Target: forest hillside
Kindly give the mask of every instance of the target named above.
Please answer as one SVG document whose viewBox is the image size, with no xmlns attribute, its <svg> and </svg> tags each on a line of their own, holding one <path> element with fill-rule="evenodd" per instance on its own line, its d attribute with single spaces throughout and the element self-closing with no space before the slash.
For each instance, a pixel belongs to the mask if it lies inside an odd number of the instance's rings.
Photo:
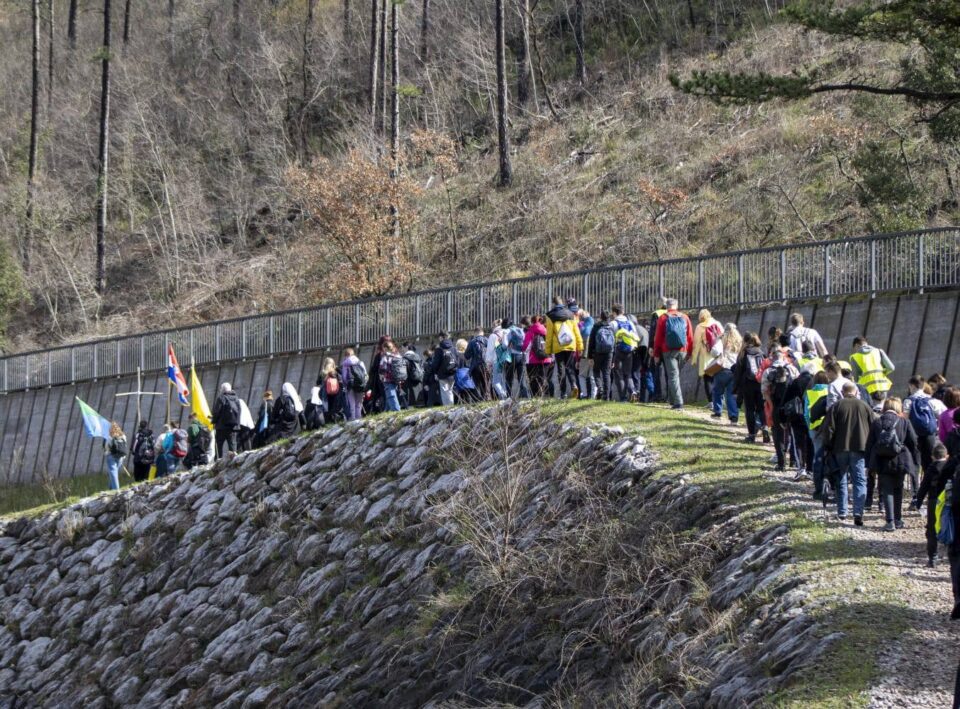
<svg viewBox="0 0 960 709">
<path fill-rule="evenodd" d="M 898 74 L 917 47 L 804 30 L 784 19 L 780 0 L 194 0 L 0 0 L 0 92 L 0 322 L 9 351 L 327 301 L 486 279 L 957 222 L 956 176 L 960 155 L 954 142 L 938 139 L 903 98 L 835 91 L 796 101 L 716 103 L 679 91 L 669 79 L 702 70 L 788 74 L 807 69 L 836 82 Z M 502 10 L 507 153 L 498 157 L 497 8 Z M 104 65 L 109 65 L 109 121 L 102 144 Z M 104 8 L 109 12 L 110 46 L 105 48 Z M 109 181 L 99 179 L 107 147 Z M 513 172 L 504 180 L 503 159 Z"/>
</svg>

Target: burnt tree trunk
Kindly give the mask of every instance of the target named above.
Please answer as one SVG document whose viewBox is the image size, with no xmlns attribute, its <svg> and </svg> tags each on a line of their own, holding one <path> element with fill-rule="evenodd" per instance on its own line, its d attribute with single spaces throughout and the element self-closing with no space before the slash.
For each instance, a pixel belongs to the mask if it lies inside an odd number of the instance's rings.
<svg viewBox="0 0 960 709">
<path fill-rule="evenodd" d="M 78 0 L 70 0 L 68 8 L 68 14 L 67 35 L 70 49 L 75 49 L 76 47 L 77 34 L 76 29 L 77 5 Z"/>
<path fill-rule="evenodd" d="M 125 46 L 129 44 L 130 34 L 131 4 L 133 0 L 125 0 L 123 27 L 123 45 Z"/>
<path fill-rule="evenodd" d="M 40 0 L 32 0 L 31 8 L 32 30 L 32 76 L 30 140 L 28 160 L 28 171 L 26 217 L 26 224 L 22 246 L 21 259 L 25 273 L 30 270 L 30 252 L 34 213 L 34 200 L 38 147 L 40 75 Z"/>
<path fill-rule="evenodd" d="M 496 0 L 495 17 L 496 61 L 497 93 L 497 114 L 499 157 L 499 186 L 508 187 L 512 181 L 512 167 L 511 163 L 507 121 L 508 107 L 508 96 L 506 74 L 506 61 L 504 0 Z"/>
<path fill-rule="evenodd" d="M 105 260 L 105 239 L 107 224 L 107 211 L 110 99 L 111 83 L 110 72 L 111 30 L 111 0 L 103 0 L 103 39 L 101 51 L 101 90 L 99 136 L 96 218 L 96 292 L 103 295 L 106 285 Z"/>
<path fill-rule="evenodd" d="M 576 49 L 576 77 L 578 82 L 582 87 L 586 82 L 586 71 L 584 41 L 584 19 L 583 0 L 576 0 L 574 23 L 574 30 Z"/>
<path fill-rule="evenodd" d="M 422 7 L 421 25 L 420 32 L 420 62 L 425 65 L 428 61 L 429 57 L 429 42 L 430 20 L 430 0 L 423 0 Z"/>
</svg>

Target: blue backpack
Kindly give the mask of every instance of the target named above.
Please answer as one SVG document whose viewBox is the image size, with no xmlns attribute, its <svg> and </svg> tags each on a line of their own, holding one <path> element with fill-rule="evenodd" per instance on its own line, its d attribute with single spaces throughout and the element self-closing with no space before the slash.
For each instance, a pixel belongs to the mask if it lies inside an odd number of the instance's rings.
<svg viewBox="0 0 960 709">
<path fill-rule="evenodd" d="M 468 367 L 457 368 L 455 375 L 455 388 L 459 391 L 468 391 L 476 389 L 476 385 L 470 374 L 470 371 Z"/>
<path fill-rule="evenodd" d="M 669 350 L 679 350 L 684 349 L 687 345 L 687 321 L 682 315 L 677 314 L 667 316 L 665 331 L 666 348 Z"/>
<path fill-rule="evenodd" d="M 938 430 L 938 421 L 926 397 L 917 397 L 912 399 L 911 404 L 909 419 L 915 430 L 918 436 L 927 436 L 935 434 Z"/>
<path fill-rule="evenodd" d="M 509 328 L 508 344 L 513 355 L 518 355 L 523 353 L 523 344 L 525 337 L 525 332 L 519 327 L 513 326 Z"/>
<path fill-rule="evenodd" d="M 596 331 L 593 353 L 597 354 L 608 354 L 613 351 L 615 344 L 615 330 L 611 325 L 607 324 L 599 327 Z"/>
<path fill-rule="evenodd" d="M 469 343 L 464 355 L 473 369 L 483 363 L 487 342 L 485 338 L 481 336 L 475 336 Z"/>
</svg>

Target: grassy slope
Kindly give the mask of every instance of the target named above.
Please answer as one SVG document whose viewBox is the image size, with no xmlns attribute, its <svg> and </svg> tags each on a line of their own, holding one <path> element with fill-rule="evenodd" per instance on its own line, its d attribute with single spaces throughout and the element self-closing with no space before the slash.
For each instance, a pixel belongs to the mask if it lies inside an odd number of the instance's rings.
<svg viewBox="0 0 960 709">
<path fill-rule="evenodd" d="M 791 504 L 798 496 L 761 472 L 769 468 L 770 448 L 739 443 L 731 430 L 688 414 L 679 414 L 662 407 L 579 402 L 547 405 L 586 425 L 597 423 L 622 426 L 629 434 L 641 434 L 660 455 L 663 475 L 688 475 L 708 492 L 729 491 L 726 501 L 739 506 L 742 521 L 757 528 L 779 523 L 789 526 L 789 542 L 794 552 L 795 573 L 809 580 L 802 588 L 811 594 L 810 612 L 820 619 L 822 632 L 843 631 L 844 639 L 834 644 L 815 669 L 805 673 L 787 689 L 769 700 L 772 705 L 786 707 L 850 707 L 867 706 L 866 691 L 876 676 L 878 654 L 885 642 L 908 629 L 912 622 L 911 612 L 902 600 L 901 578 L 888 570 L 878 552 L 805 515 L 801 508 Z"/>
<path fill-rule="evenodd" d="M 32 516 L 62 508 L 75 503 L 86 497 L 92 496 L 107 489 L 108 481 L 105 472 L 56 481 L 48 485 L 41 484 L 0 486 L 0 518 L 22 514 Z M 122 473 L 120 481 L 122 487 L 127 487 L 133 484 L 132 478 Z"/>
<path fill-rule="evenodd" d="M 902 602 L 900 578 L 888 570 L 876 552 L 807 516 L 791 502 L 798 498 L 761 472 L 768 468 L 769 448 L 738 443 L 732 431 L 709 421 L 658 406 L 638 406 L 593 402 L 550 402 L 543 407 L 583 425 L 604 424 L 623 427 L 629 435 L 641 434 L 660 455 L 663 475 L 686 475 L 709 493 L 725 494 L 725 502 L 738 506 L 743 523 L 760 528 L 779 523 L 787 525 L 795 562 L 795 573 L 809 580 L 804 587 L 814 598 L 809 610 L 820 619 L 822 632 L 843 631 L 844 639 L 834 644 L 815 671 L 804 673 L 793 685 L 770 700 L 773 705 L 785 707 L 851 707 L 866 706 L 866 690 L 875 678 L 877 657 L 884 642 L 911 627 L 911 612 Z M 50 492 L 40 486 L 0 489 L 0 517 L 15 512 L 34 515 L 63 507 L 105 488 L 105 475 L 72 479 L 67 492 L 60 490 L 58 501 L 51 501 Z"/>
</svg>

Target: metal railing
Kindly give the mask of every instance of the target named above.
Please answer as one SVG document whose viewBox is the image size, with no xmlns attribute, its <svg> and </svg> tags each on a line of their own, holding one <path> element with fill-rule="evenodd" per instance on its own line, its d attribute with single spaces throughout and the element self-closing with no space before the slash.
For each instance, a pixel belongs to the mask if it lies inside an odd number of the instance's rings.
<svg viewBox="0 0 960 709">
<path fill-rule="evenodd" d="M 726 307 L 897 291 L 917 291 L 960 286 L 960 226 L 743 251 L 709 256 L 624 265 L 431 290 L 383 298 L 352 301 L 260 315 L 14 355 L 0 359 L 0 393 L 135 373 L 138 366 L 145 371 L 165 369 L 167 344 L 172 342 L 182 364 L 201 364 L 371 343 L 387 332 L 400 341 L 435 336 L 440 330 L 463 331 L 507 315 L 516 321 L 520 315 L 545 311 L 554 294 L 576 297 L 585 308 L 597 310 L 619 300 L 631 312 L 652 311 L 661 293 L 678 299 L 682 308 Z"/>
</svg>

